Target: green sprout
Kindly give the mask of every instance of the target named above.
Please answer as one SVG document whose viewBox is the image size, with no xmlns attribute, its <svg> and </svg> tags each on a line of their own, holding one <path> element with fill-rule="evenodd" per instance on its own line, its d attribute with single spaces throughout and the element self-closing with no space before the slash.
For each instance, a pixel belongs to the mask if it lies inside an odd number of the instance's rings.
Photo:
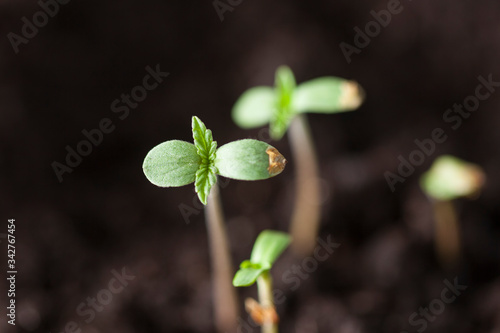
<svg viewBox="0 0 500 333">
<path fill-rule="evenodd" d="M 257 281 L 259 298 L 259 303 L 250 298 L 245 301 L 246 308 L 255 322 L 261 325 L 263 333 L 278 333 L 278 318 L 274 304 L 272 284 L 272 278 L 270 274 L 270 270 L 276 260 L 291 242 L 290 236 L 286 233 L 268 230 L 264 230 L 258 236 L 252 251 L 250 260 L 246 260 L 241 263 L 240 268 L 236 273 L 233 280 L 233 285 L 237 287 L 251 286 Z"/>
<path fill-rule="evenodd" d="M 294 240 L 293 246 L 296 253 L 306 256 L 313 250 L 318 233 L 320 218 L 320 196 L 319 169 L 313 142 L 305 115 L 307 113 L 319 113 L 328 114 L 354 110 L 360 106 L 364 98 L 364 92 L 357 82 L 330 76 L 317 78 L 297 85 L 293 73 L 290 68 L 283 66 L 277 69 L 275 77 L 275 87 L 258 86 L 250 89 L 243 93 L 233 107 L 232 116 L 236 124 L 245 129 L 258 127 L 269 124 L 271 137 L 276 140 L 280 140 L 288 129 L 296 170 L 296 193 L 291 225 L 291 233 Z"/>
<path fill-rule="evenodd" d="M 454 266 L 458 261 L 460 254 L 460 235 L 458 217 L 456 210 L 452 200 L 464 197 L 469 198 L 473 198 L 477 196 L 485 181 L 485 176 L 483 170 L 478 166 L 449 155 L 444 155 L 435 160 L 429 171 L 423 174 L 420 180 L 420 184 L 423 191 L 431 198 L 433 205 L 435 225 L 435 244 L 438 257 L 442 264 L 448 266 Z"/>
<path fill-rule="evenodd" d="M 421 179 L 421 186 L 425 193 L 436 200 L 446 201 L 456 199 L 462 197 L 473 197 L 479 192 L 484 183 L 484 173 L 479 166 L 464 161 L 455 157 L 448 155 L 444 155 L 435 160 L 430 170 L 423 175 Z"/>
<path fill-rule="evenodd" d="M 196 192 L 201 202 L 205 205 L 206 221 L 208 232 L 213 280 L 215 321 L 218 332 L 235 331 L 238 313 L 238 303 L 234 289 L 231 284 L 232 276 L 232 266 L 227 236 L 217 184 L 217 175 L 240 180 L 257 180 L 270 178 L 282 172 L 287 161 L 275 148 L 264 142 L 250 139 L 234 141 L 217 148 L 217 143 L 213 140 L 212 133 L 197 116 L 193 116 L 192 121 L 192 128 L 194 144 L 178 140 L 170 140 L 155 146 L 146 156 L 143 165 L 143 171 L 149 181 L 155 185 L 162 187 L 178 187 L 194 183 Z"/>
<path fill-rule="evenodd" d="M 233 108 L 232 116 L 236 124 L 243 128 L 253 128 L 262 126 L 269 123 L 271 135 L 275 140 L 281 139 L 295 116 L 305 113 L 334 113 L 353 110 L 359 107 L 363 100 L 363 93 L 359 85 L 355 82 L 336 77 L 322 77 L 307 81 L 297 86 L 293 73 L 289 67 L 282 66 L 277 69 L 275 79 L 275 88 L 260 86 L 249 89 L 239 98 Z"/>
<path fill-rule="evenodd" d="M 251 139 L 238 140 L 224 145 L 217 149 L 217 142 L 213 141 L 212 133 L 197 116 L 193 116 L 192 121 L 194 144 L 178 140 L 167 141 L 156 146 L 148 153 L 144 161 L 143 168 L 145 175 L 150 182 L 161 187 L 177 187 L 195 183 L 195 190 L 201 202 L 206 206 L 208 196 L 217 179 L 217 175 L 240 180 L 256 180 L 267 179 L 280 173 L 283 169 L 286 161 L 275 148 L 264 142 Z M 279 154 L 281 166 L 279 173 L 271 172 L 273 154 Z"/>
</svg>

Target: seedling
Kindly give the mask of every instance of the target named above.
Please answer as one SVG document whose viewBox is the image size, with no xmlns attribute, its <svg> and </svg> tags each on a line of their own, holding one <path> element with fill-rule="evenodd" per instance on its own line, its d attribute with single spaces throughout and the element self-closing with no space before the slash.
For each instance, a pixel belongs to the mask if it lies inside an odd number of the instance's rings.
<svg viewBox="0 0 500 333">
<path fill-rule="evenodd" d="M 275 261 L 288 246 L 291 240 L 290 236 L 286 233 L 268 230 L 260 232 L 252 251 L 250 260 L 246 260 L 241 263 L 240 268 L 234 276 L 233 285 L 237 287 L 250 286 L 257 282 L 259 299 L 259 303 L 250 297 L 245 302 L 245 306 L 251 317 L 257 324 L 261 325 L 263 333 L 277 333 L 279 319 L 275 309 L 273 296 L 272 281 L 270 270 Z"/>
<path fill-rule="evenodd" d="M 284 169 L 286 162 L 284 158 L 275 148 L 264 142 L 250 139 L 234 141 L 217 148 L 217 143 L 213 141 L 212 133 L 197 116 L 193 116 L 192 121 L 192 128 L 194 144 L 178 140 L 170 140 L 156 146 L 147 155 L 143 164 L 143 171 L 150 182 L 161 187 L 177 187 L 187 185 L 194 182 L 196 192 L 200 200 L 206 207 L 205 211 L 209 239 L 214 287 L 214 306 L 216 327 L 219 332 L 225 332 L 234 331 L 237 318 L 237 305 L 236 294 L 231 286 L 232 270 L 228 241 L 217 186 L 217 175 L 240 180 L 257 180 L 270 178 L 278 174 Z"/>
<path fill-rule="evenodd" d="M 460 254 L 460 236 L 458 219 L 455 207 L 452 201 L 458 198 L 464 197 L 473 198 L 479 194 L 480 190 L 484 183 L 485 177 L 484 173 L 479 166 L 469 163 L 449 155 L 444 155 L 435 160 L 430 170 L 421 177 L 421 187 L 426 194 L 431 198 L 433 205 L 435 224 L 435 244 L 438 257 L 442 264 L 449 267 L 455 266 L 458 261 Z"/>
<path fill-rule="evenodd" d="M 296 167 L 296 188 L 294 208 L 291 225 L 291 234 L 294 240 L 293 247 L 296 252 L 302 255 L 307 255 L 313 250 L 317 236 L 320 219 L 320 198 L 319 169 L 309 126 L 305 117 L 305 113 L 334 113 L 353 110 L 360 106 L 364 98 L 364 94 L 358 83 L 335 77 L 321 77 L 303 83 L 297 86 L 294 76 L 290 68 L 283 66 L 276 71 L 274 88 L 262 86 L 252 88 L 243 93 L 235 104 L 232 113 L 233 119 L 241 128 L 252 128 L 270 124 L 270 132 L 273 139 L 278 140 L 282 138 L 285 132 L 289 129 L 289 137 Z"/>
</svg>

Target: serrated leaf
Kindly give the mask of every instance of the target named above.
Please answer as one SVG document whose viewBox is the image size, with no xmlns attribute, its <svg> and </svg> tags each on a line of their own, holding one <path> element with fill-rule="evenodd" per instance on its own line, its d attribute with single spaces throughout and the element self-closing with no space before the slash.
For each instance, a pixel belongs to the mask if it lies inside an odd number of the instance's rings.
<svg viewBox="0 0 500 333">
<path fill-rule="evenodd" d="M 254 245 L 251 256 L 250 261 L 254 264 L 259 264 L 263 267 L 269 267 L 273 265 L 275 261 L 288 246 L 291 241 L 291 237 L 287 233 L 269 230 L 265 230 L 260 233 Z"/>
<path fill-rule="evenodd" d="M 255 87 L 248 90 L 241 95 L 233 107 L 232 114 L 233 121 L 242 128 L 254 128 L 268 124 L 276 110 L 276 94 L 274 89 L 270 87 L 263 87 Z"/>
<path fill-rule="evenodd" d="M 149 181 L 155 185 L 163 187 L 176 187 L 186 185 L 195 181 L 196 173 L 201 163 L 201 159 L 197 153 L 196 147 L 192 144 L 184 141 L 176 140 L 172 140 L 160 144 L 149 151 L 143 162 L 143 171 Z"/>
<path fill-rule="evenodd" d="M 201 165 L 196 174 L 195 186 L 195 190 L 201 202 L 206 206 L 207 202 L 208 196 L 212 187 L 216 182 L 216 170 L 214 166 L 205 165 Z"/>
<path fill-rule="evenodd" d="M 295 90 L 293 100 L 293 109 L 300 113 L 306 112 L 329 113 L 333 113 L 353 110 L 359 107 L 363 101 L 364 97 L 364 93 L 358 83 L 340 78 L 336 77 L 321 77 L 300 84 Z"/>
<path fill-rule="evenodd" d="M 212 187 L 216 182 L 216 176 L 217 170 L 214 165 L 214 161 L 216 156 L 217 143 L 213 140 L 211 131 L 207 129 L 204 123 L 197 117 L 193 115 L 192 120 L 192 125 L 193 137 L 197 151 L 197 152 L 201 159 L 201 164 L 196 173 L 195 186 L 195 190 L 201 202 L 206 205 L 207 203 L 208 196 Z"/>
<path fill-rule="evenodd" d="M 276 92 L 276 110 L 271 118 L 270 127 L 270 133 L 274 140 L 281 139 L 291 122 L 296 112 L 293 108 L 293 104 L 292 101 L 294 97 L 294 92 L 296 85 L 295 79 L 292 70 L 285 66 L 280 66 L 276 72 L 275 80 Z"/>
<path fill-rule="evenodd" d="M 192 120 L 192 128 L 194 143 L 197 149 L 198 153 L 204 162 L 202 163 L 209 162 L 213 156 L 211 156 L 212 147 L 214 143 L 217 144 L 213 140 L 212 136 L 212 132 L 206 128 L 205 124 L 197 117 L 193 115 Z"/>
<path fill-rule="evenodd" d="M 237 287 L 241 287 L 250 286 L 255 283 L 257 279 L 261 274 L 267 270 L 269 269 L 264 268 L 260 268 L 251 267 L 247 268 L 242 268 L 237 271 L 233 279 L 233 286 Z"/>
<path fill-rule="evenodd" d="M 216 165 L 219 174 L 225 177 L 240 180 L 256 180 L 267 179 L 280 173 L 283 169 L 286 161 L 282 156 L 275 148 L 264 142 L 251 139 L 245 139 L 232 142 L 222 146 L 216 151 L 215 167 Z"/>
</svg>

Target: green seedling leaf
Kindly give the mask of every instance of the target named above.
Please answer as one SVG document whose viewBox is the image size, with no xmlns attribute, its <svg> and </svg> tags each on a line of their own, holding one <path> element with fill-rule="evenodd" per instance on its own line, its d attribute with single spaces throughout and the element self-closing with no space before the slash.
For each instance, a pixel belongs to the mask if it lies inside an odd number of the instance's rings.
<svg viewBox="0 0 500 333">
<path fill-rule="evenodd" d="M 208 196 L 212 187 L 216 182 L 217 169 L 214 165 L 214 161 L 216 157 L 217 142 L 213 141 L 212 132 L 206 128 L 205 124 L 197 117 L 193 115 L 192 120 L 192 127 L 193 137 L 197 153 L 201 159 L 201 163 L 195 175 L 195 190 L 201 202 L 206 205 L 207 203 Z"/>
<path fill-rule="evenodd" d="M 262 126 L 270 122 L 272 116 L 276 111 L 276 94 L 273 88 L 269 87 L 255 87 L 246 91 L 237 101 L 233 108 L 232 115 L 233 120 L 239 127 L 247 129 Z"/>
<path fill-rule="evenodd" d="M 194 116 L 192 120 L 193 137 L 195 144 L 177 140 L 167 141 L 153 148 L 147 155 L 143 164 L 143 169 L 146 176 L 154 185 L 165 187 L 183 186 L 195 181 L 195 189 L 201 202 L 206 205 L 210 190 L 217 180 L 217 174 L 230 178 L 244 180 L 256 180 L 269 178 L 282 172 L 286 163 L 285 158 L 273 147 L 264 142 L 250 139 L 237 141 L 224 145 L 217 151 L 217 143 L 213 141 L 212 134 L 198 117 Z"/>
<path fill-rule="evenodd" d="M 291 240 L 290 236 L 287 233 L 269 230 L 266 230 L 260 233 L 254 245 L 251 256 L 250 260 L 253 264 L 257 263 L 264 267 L 273 265 L 275 261 L 288 246 L 290 244 Z"/>
<path fill-rule="evenodd" d="M 295 91 L 293 101 L 293 109 L 300 113 L 308 112 L 327 113 L 334 113 L 354 110 L 360 106 L 364 98 L 364 94 L 361 88 L 356 82 L 342 79 L 337 77 L 322 77 L 305 82 L 299 85 Z"/>
<path fill-rule="evenodd" d="M 353 110 L 359 107 L 364 99 L 364 92 L 357 82 L 334 77 L 322 77 L 305 82 L 297 86 L 293 73 L 289 67 L 282 66 L 277 69 L 275 76 L 275 87 L 273 91 L 270 87 L 257 87 L 247 90 L 238 100 L 233 108 L 232 117 L 236 124 L 243 128 L 251 128 L 261 126 L 269 122 L 271 137 L 276 140 L 281 139 L 295 116 L 299 113 L 311 112 L 322 113 L 334 113 Z"/>
<path fill-rule="evenodd" d="M 292 102 L 294 92 L 296 85 L 295 79 L 293 73 L 289 67 L 283 66 L 280 66 L 276 72 L 275 79 L 276 106 L 270 122 L 270 132 L 272 137 L 277 140 L 283 136 L 287 129 L 295 113 Z"/>
<path fill-rule="evenodd" d="M 172 140 L 160 144 L 153 148 L 147 155 L 143 163 L 143 171 L 149 181 L 155 185 L 162 187 L 177 187 L 186 185 L 195 181 L 197 171 L 201 164 L 201 159 L 197 153 L 196 147 L 192 144 L 184 141 L 176 140 Z"/>
<path fill-rule="evenodd" d="M 248 286 L 252 285 L 262 273 L 271 269 L 272 266 L 276 260 L 287 247 L 291 240 L 290 236 L 286 233 L 268 230 L 265 230 L 259 234 L 253 248 L 250 260 L 246 260 L 241 263 L 240 268 L 235 275 L 233 281 L 233 285 L 237 287 Z"/>
<path fill-rule="evenodd" d="M 203 122 L 197 117 L 193 115 L 192 120 L 192 127 L 194 143 L 197 149 L 198 153 L 203 160 L 201 161 L 205 164 L 207 164 L 215 158 L 215 154 L 217 145 L 215 141 L 213 141 L 212 134 L 211 130 L 208 130 Z"/>
<path fill-rule="evenodd" d="M 255 283 L 258 277 L 264 272 L 269 269 L 261 268 L 256 268 L 250 267 L 252 268 L 242 268 L 237 271 L 234 277 L 233 282 L 233 286 L 238 287 L 243 287 L 250 286 Z"/>
<path fill-rule="evenodd" d="M 245 139 L 232 142 L 222 146 L 217 150 L 216 154 L 215 165 L 220 175 L 229 178 L 241 180 L 257 180 L 266 179 L 281 173 L 285 167 L 286 161 L 277 149 L 264 142 L 251 139 Z"/>
<path fill-rule="evenodd" d="M 210 193 L 211 187 L 215 184 L 217 180 L 216 173 L 216 168 L 213 166 L 207 166 L 202 164 L 196 173 L 195 190 L 201 202 L 205 205 L 207 204 L 208 197 Z"/>
<path fill-rule="evenodd" d="M 260 275 L 265 271 L 270 269 L 270 266 L 263 267 L 259 264 L 253 264 L 250 260 L 246 260 L 241 263 L 239 271 L 235 275 L 233 281 L 233 285 L 237 287 L 249 286 L 253 284 Z"/>
<path fill-rule="evenodd" d="M 422 175 L 420 182 L 422 188 L 425 193 L 436 200 L 452 200 L 461 197 L 471 197 L 478 194 L 485 180 L 485 176 L 483 170 L 478 166 L 449 155 L 445 155 L 436 159 L 429 171 Z"/>
</svg>

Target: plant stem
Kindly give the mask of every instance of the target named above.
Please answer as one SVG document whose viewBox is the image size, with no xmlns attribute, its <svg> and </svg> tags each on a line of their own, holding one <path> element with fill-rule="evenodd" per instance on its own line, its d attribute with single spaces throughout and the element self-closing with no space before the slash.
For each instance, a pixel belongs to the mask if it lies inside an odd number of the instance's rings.
<svg viewBox="0 0 500 333">
<path fill-rule="evenodd" d="M 433 201 L 434 208 L 435 228 L 435 243 L 437 255 L 441 263 L 449 268 L 453 268 L 459 260 L 460 252 L 460 235 L 457 215 L 452 201 Z"/>
<path fill-rule="evenodd" d="M 272 283 L 272 278 L 268 270 L 260 275 L 257 279 L 258 292 L 259 296 L 259 302 L 261 306 L 265 309 L 272 309 L 272 311 L 265 311 L 266 315 L 262 324 L 262 333 L 278 333 L 278 326 L 276 320 L 269 314 L 274 313 L 275 306 L 274 305 Z"/>
<path fill-rule="evenodd" d="M 221 333 L 226 332 L 235 332 L 237 324 L 238 310 L 238 303 L 235 289 L 232 285 L 232 279 L 233 275 L 229 244 L 222 211 L 218 186 L 216 183 L 212 188 L 205 208 L 206 222 L 208 233 L 212 269 L 215 324 L 217 332 Z"/>
<path fill-rule="evenodd" d="M 305 115 L 296 115 L 288 130 L 296 173 L 295 180 L 296 187 L 294 208 L 290 230 L 293 241 L 291 245 L 292 250 L 302 256 L 308 256 L 313 250 L 316 242 L 320 221 L 320 196 L 319 169 L 313 141 L 310 133 L 310 129 Z"/>
</svg>

